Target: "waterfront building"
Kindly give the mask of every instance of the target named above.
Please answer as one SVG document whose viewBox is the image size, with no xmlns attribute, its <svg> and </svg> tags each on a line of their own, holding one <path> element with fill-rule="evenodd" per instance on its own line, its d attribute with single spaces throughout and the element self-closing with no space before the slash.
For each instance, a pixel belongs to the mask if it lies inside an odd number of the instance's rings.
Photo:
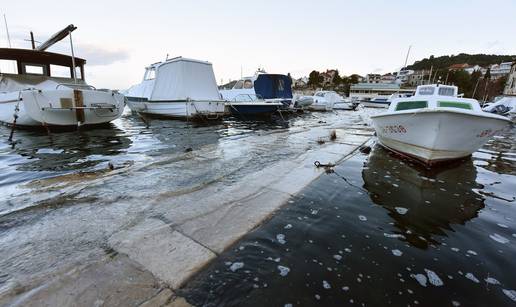
<svg viewBox="0 0 516 307">
<path fill-rule="evenodd" d="M 381 79 L 382 76 L 379 74 L 367 74 L 365 78 L 365 82 L 368 83 L 380 83 Z"/>
<path fill-rule="evenodd" d="M 490 70 L 491 78 L 492 80 L 496 79 L 509 75 L 509 74 L 511 70 L 511 66 L 514 62 L 505 62 L 498 64 L 494 64 L 490 66 Z"/>
<path fill-rule="evenodd" d="M 373 98 L 387 98 L 394 94 L 413 94 L 416 90 L 413 88 L 402 88 L 399 84 L 393 83 L 389 84 L 385 83 L 359 83 L 350 86 L 350 98 L 357 100 L 369 100 Z"/>
<path fill-rule="evenodd" d="M 511 69 L 508 75 L 506 85 L 504 91 L 504 95 L 516 95 L 516 61 L 512 63 Z"/>
</svg>

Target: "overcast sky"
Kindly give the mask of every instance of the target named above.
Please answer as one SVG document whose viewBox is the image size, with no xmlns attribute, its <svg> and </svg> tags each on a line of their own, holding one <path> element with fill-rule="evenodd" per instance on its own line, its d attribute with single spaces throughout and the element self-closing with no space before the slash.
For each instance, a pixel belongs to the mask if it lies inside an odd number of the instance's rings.
<svg viewBox="0 0 516 307">
<path fill-rule="evenodd" d="M 42 41 L 72 22 L 78 28 L 73 34 L 76 55 L 87 59 L 86 78 L 89 83 L 98 87 L 123 89 L 141 81 L 145 65 L 165 59 L 166 55 L 188 57 L 212 62 L 218 82 L 239 78 L 242 66 L 244 75 L 252 75 L 258 67 L 263 67 L 269 72 L 291 74 L 295 77 L 305 76 L 313 69 L 337 68 L 344 75 L 355 73 L 364 74 L 372 72 L 384 73 L 397 70 L 404 62 L 408 46 L 413 45 L 409 62 L 433 55 L 476 53 L 516 54 L 516 0 L 484 0 L 383 1 L 305 0 L 289 1 L 271 0 L 249 1 L 217 1 L 213 0 L 167 1 L 148 0 L 144 1 L 36 1 L 32 0 L 14 1 L 4 0 L 0 6 L 1 13 L 6 15 L 14 47 L 30 48 L 29 31 L 34 31 L 37 40 Z M 48 50 L 70 53 L 67 39 Z M 3 22 L 0 31 L 0 47 L 8 46 Z"/>
</svg>

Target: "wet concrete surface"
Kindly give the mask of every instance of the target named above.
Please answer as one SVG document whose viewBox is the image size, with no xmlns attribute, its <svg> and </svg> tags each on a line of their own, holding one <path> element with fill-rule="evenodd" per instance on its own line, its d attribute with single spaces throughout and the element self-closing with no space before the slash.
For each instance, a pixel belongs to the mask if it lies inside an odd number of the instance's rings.
<svg viewBox="0 0 516 307">
<path fill-rule="evenodd" d="M 202 125 L 175 121 L 153 120 L 148 128 L 138 117 L 126 115 L 110 128 L 51 134 L 29 131 L 16 131 L 14 148 L 6 142 L 7 128 L 1 128 L 0 159 L 0 190 L 3 196 L 0 206 L 0 302 L 7 304 L 33 305 L 68 305 L 75 301 L 79 305 L 138 305 L 152 300 L 169 304 L 186 304 L 182 299 L 167 294 L 180 286 L 195 272 L 260 223 L 294 194 L 325 171 L 313 168 L 313 160 L 336 163 L 369 138 L 372 132 L 362 126 L 360 118 L 351 112 L 307 114 L 282 121 L 256 122 L 227 121 Z M 333 142 L 329 140 L 329 132 L 336 129 L 338 138 Z"/>
</svg>

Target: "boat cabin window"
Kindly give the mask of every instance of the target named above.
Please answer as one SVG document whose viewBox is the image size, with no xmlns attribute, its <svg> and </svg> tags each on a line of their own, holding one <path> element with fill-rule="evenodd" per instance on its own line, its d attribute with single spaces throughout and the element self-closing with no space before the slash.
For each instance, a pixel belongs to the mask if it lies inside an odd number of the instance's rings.
<svg viewBox="0 0 516 307">
<path fill-rule="evenodd" d="M 23 74 L 40 75 L 47 75 L 47 68 L 45 65 L 37 64 L 32 64 L 22 63 L 22 72 Z"/>
<path fill-rule="evenodd" d="M 243 84 L 243 88 L 246 89 L 251 89 L 255 86 L 254 85 L 252 81 L 253 80 L 245 80 Z"/>
<path fill-rule="evenodd" d="M 56 77 L 68 78 L 72 78 L 71 73 L 70 67 L 58 65 L 51 64 L 50 67 L 50 72 L 51 76 Z"/>
<path fill-rule="evenodd" d="M 396 106 L 396 111 L 408 110 L 417 109 L 427 108 L 428 106 L 428 102 L 426 101 L 400 101 Z"/>
<path fill-rule="evenodd" d="M 458 108 L 463 109 L 472 110 L 472 107 L 470 103 L 459 102 L 455 101 L 439 101 L 438 104 L 439 107 L 441 107 Z"/>
<path fill-rule="evenodd" d="M 244 81 L 240 80 L 234 85 L 233 89 L 242 89 L 243 87 L 243 82 Z"/>
<path fill-rule="evenodd" d="M 0 73 L 17 74 L 17 64 L 15 60 L 4 60 L 0 59 Z"/>
<path fill-rule="evenodd" d="M 318 92 L 320 93 L 316 93 L 315 96 L 320 97 L 324 97 L 324 94 L 326 93 L 322 92 Z"/>
<path fill-rule="evenodd" d="M 146 71 L 144 78 L 144 80 L 151 80 L 155 79 L 156 73 L 156 71 L 154 67 L 150 68 L 149 67 Z"/>
<path fill-rule="evenodd" d="M 426 86 L 424 87 L 420 87 L 418 91 L 418 94 L 421 95 L 433 95 L 435 90 L 435 88 L 431 86 Z"/>
<path fill-rule="evenodd" d="M 439 87 L 438 94 L 441 96 L 455 96 L 455 91 L 453 87 Z"/>
</svg>

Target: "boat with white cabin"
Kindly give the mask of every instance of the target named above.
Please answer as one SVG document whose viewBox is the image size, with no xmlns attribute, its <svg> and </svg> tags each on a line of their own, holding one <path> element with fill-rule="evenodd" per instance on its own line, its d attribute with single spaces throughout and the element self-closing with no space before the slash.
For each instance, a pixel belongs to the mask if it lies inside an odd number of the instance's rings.
<svg viewBox="0 0 516 307">
<path fill-rule="evenodd" d="M 146 67 L 142 82 L 129 88 L 124 92 L 129 108 L 134 112 L 143 114 L 185 119 L 221 119 L 225 114 L 225 101 L 220 96 L 212 66 L 210 62 L 180 57 L 176 57 L 165 61 L 152 64 Z"/>
<path fill-rule="evenodd" d="M 397 98 L 392 101 L 387 111 L 382 113 L 370 116 L 377 135 L 379 144 L 391 150 L 417 159 L 427 164 L 432 164 L 437 162 L 467 157 L 484 145 L 488 140 L 508 126 L 510 120 L 502 116 L 485 112 L 481 108 L 477 100 L 459 97 L 457 86 L 435 84 L 418 86 L 414 96 L 407 98 Z"/>
<path fill-rule="evenodd" d="M 84 78 L 84 67 L 86 60 L 74 56 L 72 43 L 72 56 L 45 51 L 51 46 L 69 35 L 77 28 L 70 25 L 36 48 L 33 40 L 33 49 L 0 48 L 0 107 L 0 122 L 11 126 L 22 127 L 56 127 L 84 126 L 104 124 L 119 118 L 122 114 L 125 105 L 124 96 L 112 90 L 97 90 L 92 86 L 87 84 Z"/>
</svg>

